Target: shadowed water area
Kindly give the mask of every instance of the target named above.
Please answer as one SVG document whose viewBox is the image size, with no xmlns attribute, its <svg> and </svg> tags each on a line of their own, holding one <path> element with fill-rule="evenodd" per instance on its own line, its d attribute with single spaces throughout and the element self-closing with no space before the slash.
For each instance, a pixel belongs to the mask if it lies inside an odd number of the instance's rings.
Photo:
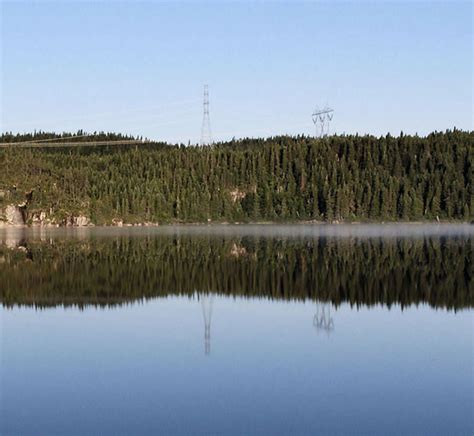
<svg viewBox="0 0 474 436">
<path fill-rule="evenodd" d="M 471 434 L 473 430 L 473 337 L 472 330 L 474 225 L 406 225 L 294 225 L 196 226 L 145 228 L 25 229 L 0 229 L 0 295 L 2 321 L 1 434 L 260 434 L 370 433 Z"/>
</svg>

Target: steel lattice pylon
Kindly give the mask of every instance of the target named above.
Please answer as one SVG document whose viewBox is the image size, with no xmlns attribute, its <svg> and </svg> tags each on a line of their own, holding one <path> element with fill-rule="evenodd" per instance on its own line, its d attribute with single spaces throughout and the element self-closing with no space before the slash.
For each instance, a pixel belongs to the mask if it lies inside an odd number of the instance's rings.
<svg viewBox="0 0 474 436">
<path fill-rule="evenodd" d="M 210 145 L 213 143 L 210 123 L 209 104 L 209 92 L 208 85 L 204 85 L 203 106 L 203 118 L 201 132 L 201 137 L 200 144 L 201 146 Z"/>
<path fill-rule="evenodd" d="M 322 109 L 316 108 L 312 115 L 312 120 L 315 126 L 315 137 L 326 137 L 329 133 L 329 125 L 331 120 L 333 119 L 334 111 L 331 107 L 326 106 Z"/>
<path fill-rule="evenodd" d="M 334 329 L 334 322 L 331 316 L 331 305 L 327 303 L 323 303 L 317 302 L 316 305 L 316 312 L 313 319 L 313 325 L 317 331 L 323 330 L 329 335 Z"/>
<path fill-rule="evenodd" d="M 212 314 L 213 304 L 213 295 L 202 294 L 200 297 L 205 328 L 204 333 L 204 350 L 206 355 L 210 355 L 211 343 L 211 334 L 210 334 Z"/>
</svg>

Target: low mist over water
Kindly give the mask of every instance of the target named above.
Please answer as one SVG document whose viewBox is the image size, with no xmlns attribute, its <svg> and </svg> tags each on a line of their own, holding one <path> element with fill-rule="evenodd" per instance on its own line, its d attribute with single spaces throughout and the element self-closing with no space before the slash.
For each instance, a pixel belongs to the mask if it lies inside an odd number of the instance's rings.
<svg viewBox="0 0 474 436">
<path fill-rule="evenodd" d="M 360 238 L 379 238 L 394 237 L 407 238 L 437 236 L 443 237 L 474 237 L 474 224 L 464 223 L 442 223 L 360 224 L 302 224 L 241 224 L 183 225 L 113 227 L 56 228 L 42 227 L 12 227 L 0 229 L 0 240 L 4 242 L 10 239 L 19 239 L 26 238 L 34 240 L 46 237 L 72 237 L 131 236 L 164 235 L 225 236 L 286 237 L 315 238 L 321 237 Z"/>
</svg>

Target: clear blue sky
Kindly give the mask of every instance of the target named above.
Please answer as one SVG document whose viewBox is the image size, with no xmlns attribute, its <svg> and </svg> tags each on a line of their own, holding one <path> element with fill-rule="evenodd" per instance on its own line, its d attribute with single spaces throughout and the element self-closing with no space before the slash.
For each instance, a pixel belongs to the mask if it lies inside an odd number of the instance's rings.
<svg viewBox="0 0 474 436">
<path fill-rule="evenodd" d="M 211 126 L 216 139 L 289 133 L 313 133 L 311 114 L 315 106 L 331 105 L 336 110 L 331 130 L 341 133 L 397 134 L 401 131 L 421 134 L 454 127 L 473 130 L 473 8 L 471 2 L 304 2 L 240 2 L 236 3 L 200 2 L 36 2 L 1 2 L 2 85 L 1 130 L 28 131 L 35 129 L 67 131 L 79 129 L 117 131 L 171 141 L 199 141 L 202 115 L 202 84 L 209 83 Z"/>
</svg>

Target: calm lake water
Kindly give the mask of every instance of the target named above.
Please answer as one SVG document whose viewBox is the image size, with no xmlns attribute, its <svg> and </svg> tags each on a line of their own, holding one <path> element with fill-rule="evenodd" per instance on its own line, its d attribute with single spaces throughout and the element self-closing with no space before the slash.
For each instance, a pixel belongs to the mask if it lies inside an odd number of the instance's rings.
<svg viewBox="0 0 474 436">
<path fill-rule="evenodd" d="M 443 225 L 253 226 L 201 226 L 145 228 L 29 229 L 0 229 L 1 400 L 0 429 L 1 435 L 170 434 L 288 435 L 293 434 L 433 434 L 470 435 L 474 433 L 473 326 L 473 255 L 474 225 Z"/>
</svg>

